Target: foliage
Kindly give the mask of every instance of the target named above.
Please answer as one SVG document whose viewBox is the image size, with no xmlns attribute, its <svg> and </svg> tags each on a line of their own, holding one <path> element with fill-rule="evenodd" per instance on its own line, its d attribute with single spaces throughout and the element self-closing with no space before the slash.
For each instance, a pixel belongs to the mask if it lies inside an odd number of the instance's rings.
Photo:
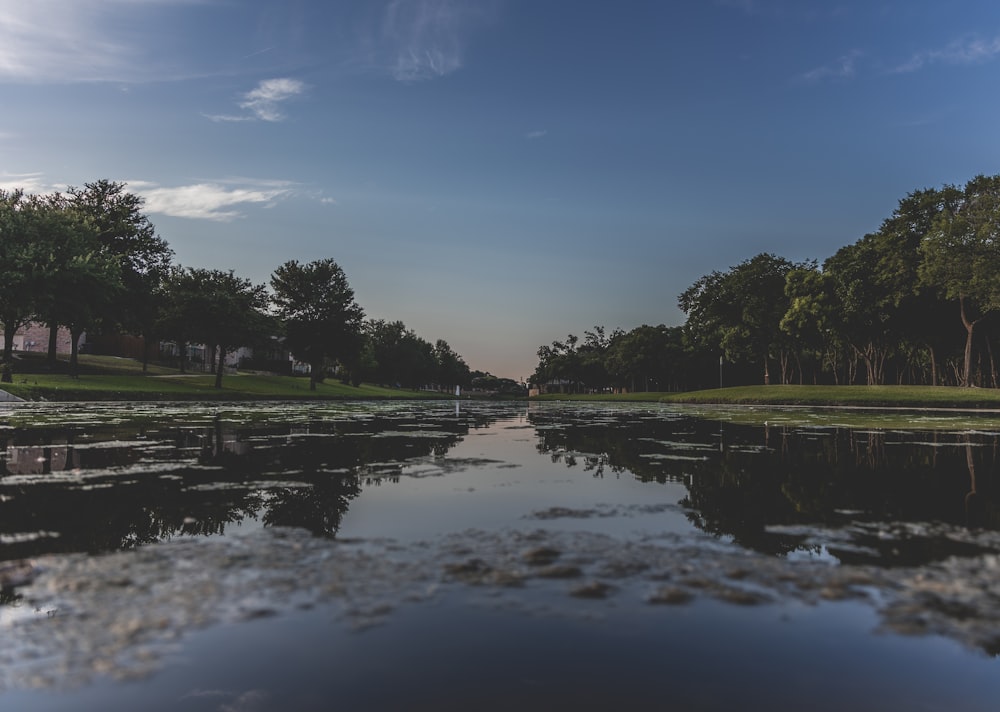
<svg viewBox="0 0 1000 712">
<path fill-rule="evenodd" d="M 1000 176 L 987 177 L 980 175 L 968 182 L 961 196 L 938 214 L 920 244 L 919 250 L 923 259 L 919 269 L 921 282 L 936 289 L 947 299 L 959 300 L 959 316 L 967 334 L 961 376 L 962 385 L 971 385 L 973 340 L 976 326 L 988 316 L 1000 312 Z"/>
<path fill-rule="evenodd" d="M 120 274 L 122 297 L 111 302 L 100 314 L 104 329 L 120 329 L 147 337 L 154 336 L 159 304 L 157 300 L 160 284 L 169 271 L 173 254 L 166 241 L 157 235 L 153 225 L 143 211 L 144 200 L 140 197 L 127 191 L 124 183 L 101 179 L 78 188 L 72 187 L 68 189 L 67 199 L 70 206 L 84 216 L 94 231 L 95 246 L 105 258 L 116 260 Z"/>
<path fill-rule="evenodd" d="M 272 329 L 272 322 L 265 313 L 267 298 L 263 285 L 255 285 L 249 280 L 236 276 L 234 272 L 196 268 L 179 268 L 171 272 L 166 283 L 167 291 L 163 313 L 159 322 L 159 328 L 174 338 L 181 347 L 193 341 L 215 346 L 217 362 L 215 366 L 215 388 L 221 388 L 226 354 L 238 347 L 252 345 L 266 339 Z"/>
<path fill-rule="evenodd" d="M 345 363 L 356 363 L 361 347 L 362 309 L 355 302 L 353 292 L 342 269 L 333 259 L 325 259 L 302 265 L 293 260 L 285 263 L 276 269 L 271 278 L 272 300 L 278 317 L 283 324 L 286 342 L 293 355 L 299 360 L 310 364 L 310 389 L 315 391 L 316 383 L 322 381 L 327 359 L 339 359 Z"/>
<path fill-rule="evenodd" d="M 679 297 L 679 306 L 688 316 L 686 328 L 693 341 L 713 349 L 719 349 L 729 361 L 744 360 L 757 362 L 763 364 L 764 384 L 770 383 L 769 361 L 781 357 L 785 339 L 780 327 L 781 320 L 788 308 L 788 299 L 785 294 L 786 277 L 791 270 L 803 267 L 769 253 L 762 253 L 737 265 L 725 273 L 714 272 L 700 279 Z M 786 375 L 783 368 L 783 382 Z"/>
<path fill-rule="evenodd" d="M 38 264 L 39 258 L 37 247 L 41 236 L 37 222 L 31 219 L 35 206 L 32 200 L 24 195 L 23 191 L 0 191 L 0 318 L 4 331 L 3 370 L 2 382 L 10 382 L 12 377 L 12 349 L 15 332 L 33 316 L 40 288 Z"/>
<path fill-rule="evenodd" d="M 385 385 L 414 389 L 433 383 L 436 377 L 437 366 L 434 356 L 434 347 L 411 330 L 401 321 L 369 320 L 365 325 L 364 330 L 365 336 L 369 343 L 372 360 L 371 370 L 365 374 L 366 380 Z"/>
</svg>

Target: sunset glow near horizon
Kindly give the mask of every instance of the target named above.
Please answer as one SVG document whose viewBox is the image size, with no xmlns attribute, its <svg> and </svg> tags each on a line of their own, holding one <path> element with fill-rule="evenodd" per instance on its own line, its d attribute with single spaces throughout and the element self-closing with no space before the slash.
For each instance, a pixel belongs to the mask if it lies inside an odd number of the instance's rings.
<svg viewBox="0 0 1000 712">
<path fill-rule="evenodd" d="M 444 339 L 474 368 L 517 379 L 532 375 L 538 346 L 597 325 L 628 330 L 641 324 L 682 324 L 676 297 L 700 276 L 766 251 L 797 260 L 821 260 L 876 228 L 907 192 L 999 172 L 1000 4 L 993 2 L 746 0 L 611 3 L 586 0 L 407 0 L 267 2 L 260 0 L 0 0 L 0 187 L 48 192 L 104 178 L 128 183 L 182 266 L 229 269 L 263 284 L 281 262 L 333 258 L 342 266 L 367 317 L 402 321 L 426 340 Z"/>
</svg>

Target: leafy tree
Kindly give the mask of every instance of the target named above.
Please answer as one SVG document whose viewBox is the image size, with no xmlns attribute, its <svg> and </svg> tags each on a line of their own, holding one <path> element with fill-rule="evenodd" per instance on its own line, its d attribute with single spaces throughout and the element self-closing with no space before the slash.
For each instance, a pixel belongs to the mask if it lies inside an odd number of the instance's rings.
<svg viewBox="0 0 1000 712">
<path fill-rule="evenodd" d="M 968 181 L 960 198 L 940 211 L 918 248 L 923 259 L 918 270 L 922 284 L 935 288 L 946 298 L 958 300 L 960 318 L 966 335 L 960 384 L 972 386 L 972 362 L 973 340 L 976 328 L 985 318 L 1000 311 L 1000 176 L 987 177 L 980 175 Z"/>
<path fill-rule="evenodd" d="M 221 390 L 226 354 L 238 347 L 260 343 L 275 326 L 265 313 L 267 298 L 264 286 L 235 275 L 233 271 L 228 272 L 198 268 L 178 268 L 170 274 L 165 310 L 160 325 L 165 334 L 170 334 L 182 349 L 190 341 L 215 346 L 215 387 Z"/>
<path fill-rule="evenodd" d="M 725 273 L 713 272 L 701 278 L 679 296 L 679 307 L 688 315 L 687 328 L 696 343 L 719 348 L 730 361 L 745 359 L 763 364 L 765 385 L 770 383 L 769 360 L 782 357 L 786 339 L 780 328 L 781 320 L 787 310 L 788 302 L 785 292 L 786 275 L 797 266 L 785 259 L 768 253 L 762 253 L 737 265 Z"/>
<path fill-rule="evenodd" d="M 325 259 L 302 265 L 293 260 L 278 267 L 270 278 L 277 315 L 284 327 L 287 344 L 297 359 L 310 364 L 310 390 L 315 390 L 317 382 L 322 381 L 327 359 L 339 358 L 345 363 L 356 360 L 359 351 L 363 311 L 356 303 L 345 274 L 333 259 Z"/>
<path fill-rule="evenodd" d="M 161 306 L 155 328 L 161 334 L 175 343 L 181 356 L 179 365 L 181 373 L 186 373 L 186 357 L 189 345 L 194 342 L 196 333 L 207 331 L 207 327 L 199 322 L 207 312 L 211 296 L 208 287 L 203 282 L 207 277 L 206 273 L 175 266 L 168 271 L 160 286 L 160 296 Z"/>
<path fill-rule="evenodd" d="M 440 339 L 435 342 L 433 353 L 437 369 L 436 379 L 438 384 L 450 389 L 455 386 L 468 386 L 470 379 L 470 369 L 461 356 L 452 350 L 450 346 L 445 340 Z"/>
<path fill-rule="evenodd" d="M 16 331 L 26 323 L 33 315 L 37 300 L 38 286 L 37 262 L 40 233 L 37 219 L 37 205 L 20 190 L 8 192 L 0 189 L 0 319 L 4 332 L 2 382 L 12 382 L 13 354 L 13 341 Z"/>
<path fill-rule="evenodd" d="M 840 355 L 843 349 L 843 339 L 842 309 L 836 293 L 834 281 L 830 274 L 822 271 L 813 263 L 790 271 L 786 278 L 786 296 L 789 301 L 788 308 L 779 325 L 798 346 L 799 350 L 816 354 L 821 368 L 829 367 L 835 383 L 840 383 Z"/>
<path fill-rule="evenodd" d="M 382 320 L 372 320 L 365 323 L 365 336 L 370 345 L 370 355 L 375 365 L 371 376 L 376 382 L 387 385 L 396 385 L 408 388 L 416 388 L 434 381 L 437 369 L 433 346 L 408 329 L 402 321 L 389 322 Z"/>
<path fill-rule="evenodd" d="M 617 334 L 610 342 L 607 359 L 608 369 L 618 387 L 628 387 L 631 391 L 670 390 L 683 360 L 682 334 L 679 328 L 669 328 L 661 324 L 657 326 L 642 325 L 628 332 Z"/>
<path fill-rule="evenodd" d="M 72 187 L 68 189 L 68 197 L 71 204 L 89 220 L 95 231 L 95 238 L 101 251 L 117 260 L 120 271 L 123 295 L 103 313 L 103 320 L 107 326 L 114 326 L 144 337 L 147 342 L 152 340 L 157 319 L 157 299 L 158 287 L 170 269 L 172 252 L 165 240 L 158 236 L 153 225 L 142 210 L 144 203 L 142 198 L 126 190 L 126 184 L 103 179 L 85 185 L 81 188 Z"/>
</svg>

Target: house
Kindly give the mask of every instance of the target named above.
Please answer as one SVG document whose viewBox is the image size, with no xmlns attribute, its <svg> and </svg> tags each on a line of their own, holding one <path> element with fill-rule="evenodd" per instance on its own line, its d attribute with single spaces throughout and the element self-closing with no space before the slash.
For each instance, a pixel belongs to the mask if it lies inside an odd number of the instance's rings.
<svg viewBox="0 0 1000 712">
<path fill-rule="evenodd" d="M 48 326 L 39 322 L 29 322 L 15 333 L 13 341 L 13 350 L 21 352 L 35 352 L 46 353 L 49 347 L 50 331 Z M 57 353 L 71 353 L 72 338 L 69 329 L 60 326 L 57 331 L 56 349 Z M 77 345 L 82 349 L 87 340 L 87 334 L 82 334 Z"/>
</svg>

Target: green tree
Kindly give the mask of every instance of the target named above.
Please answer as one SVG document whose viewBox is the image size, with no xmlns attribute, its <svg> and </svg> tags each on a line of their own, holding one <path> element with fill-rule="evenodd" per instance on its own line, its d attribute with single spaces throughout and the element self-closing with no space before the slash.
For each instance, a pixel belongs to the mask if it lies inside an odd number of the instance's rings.
<svg viewBox="0 0 1000 712">
<path fill-rule="evenodd" d="M 718 348 L 729 361 L 747 360 L 762 364 L 764 384 L 770 384 L 770 361 L 778 357 L 783 364 L 781 377 L 785 380 L 784 351 L 787 346 L 786 338 L 780 328 L 781 320 L 788 308 L 788 300 L 784 293 L 787 273 L 797 266 L 786 259 L 767 253 L 762 253 L 733 267 L 727 273 L 713 272 L 702 277 L 680 295 L 679 306 L 688 316 L 686 328 L 696 344 Z"/>
<path fill-rule="evenodd" d="M 960 383 L 965 386 L 973 386 L 972 371 L 973 340 L 976 328 L 987 317 L 1000 311 L 1000 176 L 989 177 L 981 175 L 969 180 L 957 201 L 940 211 L 918 248 L 923 259 L 918 269 L 921 284 L 935 288 L 946 298 L 958 300 L 960 319 L 966 335 Z"/>
<path fill-rule="evenodd" d="M 293 260 L 285 263 L 276 269 L 271 278 L 272 298 L 278 318 L 283 324 L 287 345 L 296 358 L 310 365 L 310 390 L 315 390 L 317 382 L 322 381 L 327 359 L 339 359 L 345 364 L 356 360 L 359 351 L 363 311 L 357 304 L 344 272 L 333 259 L 325 259 L 302 265 Z"/>
<path fill-rule="evenodd" d="M 437 369 L 436 379 L 439 384 L 449 390 L 456 386 L 468 386 L 470 379 L 470 369 L 460 355 L 453 351 L 449 344 L 444 339 L 437 339 L 433 351 Z"/>
<path fill-rule="evenodd" d="M 215 387 L 221 390 L 226 354 L 238 347 L 261 343 L 275 326 L 266 313 L 267 297 L 264 285 L 255 285 L 249 280 L 236 276 L 232 270 L 228 272 L 198 268 L 179 268 L 171 273 L 166 309 L 160 323 L 165 334 L 171 334 L 182 349 L 188 341 L 214 346 Z"/>
<path fill-rule="evenodd" d="M 20 190 L 10 191 L 0 190 L 0 319 L 4 332 L 2 372 L 2 382 L 12 382 L 13 364 L 13 341 L 16 331 L 31 319 L 36 307 L 38 292 L 38 248 L 41 236 L 37 219 L 37 205 Z"/>
<path fill-rule="evenodd" d="M 415 388 L 435 381 L 437 366 L 432 345 L 418 336 L 401 321 L 372 320 L 365 323 L 365 338 L 369 341 L 371 358 L 375 365 L 371 377 L 377 382 L 385 385 Z"/>
<path fill-rule="evenodd" d="M 176 265 L 168 271 L 160 285 L 160 297 L 161 304 L 155 329 L 175 344 L 179 352 L 179 365 L 181 373 L 186 373 L 188 347 L 195 342 L 196 334 L 206 332 L 210 327 L 199 322 L 208 311 L 211 297 L 209 288 L 203 282 L 208 276 L 205 272 L 186 269 Z"/>
<path fill-rule="evenodd" d="M 814 264 L 809 264 L 790 271 L 786 278 L 786 296 L 789 301 L 787 310 L 780 323 L 781 327 L 798 346 L 799 351 L 815 353 L 820 369 L 829 368 L 835 383 L 840 383 L 841 356 L 844 346 L 841 335 L 843 331 L 842 316 L 843 312 L 835 290 L 835 284 L 830 274 L 822 271 Z"/>
<path fill-rule="evenodd" d="M 157 235 L 155 228 L 143 211 L 144 202 L 142 198 L 127 191 L 125 183 L 102 179 L 85 185 L 81 188 L 72 187 L 68 189 L 68 198 L 71 204 L 87 218 L 95 230 L 95 239 L 101 251 L 117 260 L 121 277 L 123 295 L 102 314 L 102 321 L 107 328 L 118 328 L 143 337 L 147 343 L 154 340 L 158 306 L 157 295 L 161 283 L 171 266 L 172 252 L 165 240 Z"/>
<path fill-rule="evenodd" d="M 71 334 L 69 374 L 76 378 L 79 370 L 78 358 L 80 338 L 85 331 L 92 328 L 121 301 L 123 294 L 119 261 L 99 248 L 93 239 L 94 231 L 90 222 L 70 206 L 55 205 L 50 214 L 55 218 L 48 223 L 51 250 L 44 260 L 43 272 L 46 285 L 45 294 L 40 300 L 49 322 L 65 326 Z"/>
</svg>

